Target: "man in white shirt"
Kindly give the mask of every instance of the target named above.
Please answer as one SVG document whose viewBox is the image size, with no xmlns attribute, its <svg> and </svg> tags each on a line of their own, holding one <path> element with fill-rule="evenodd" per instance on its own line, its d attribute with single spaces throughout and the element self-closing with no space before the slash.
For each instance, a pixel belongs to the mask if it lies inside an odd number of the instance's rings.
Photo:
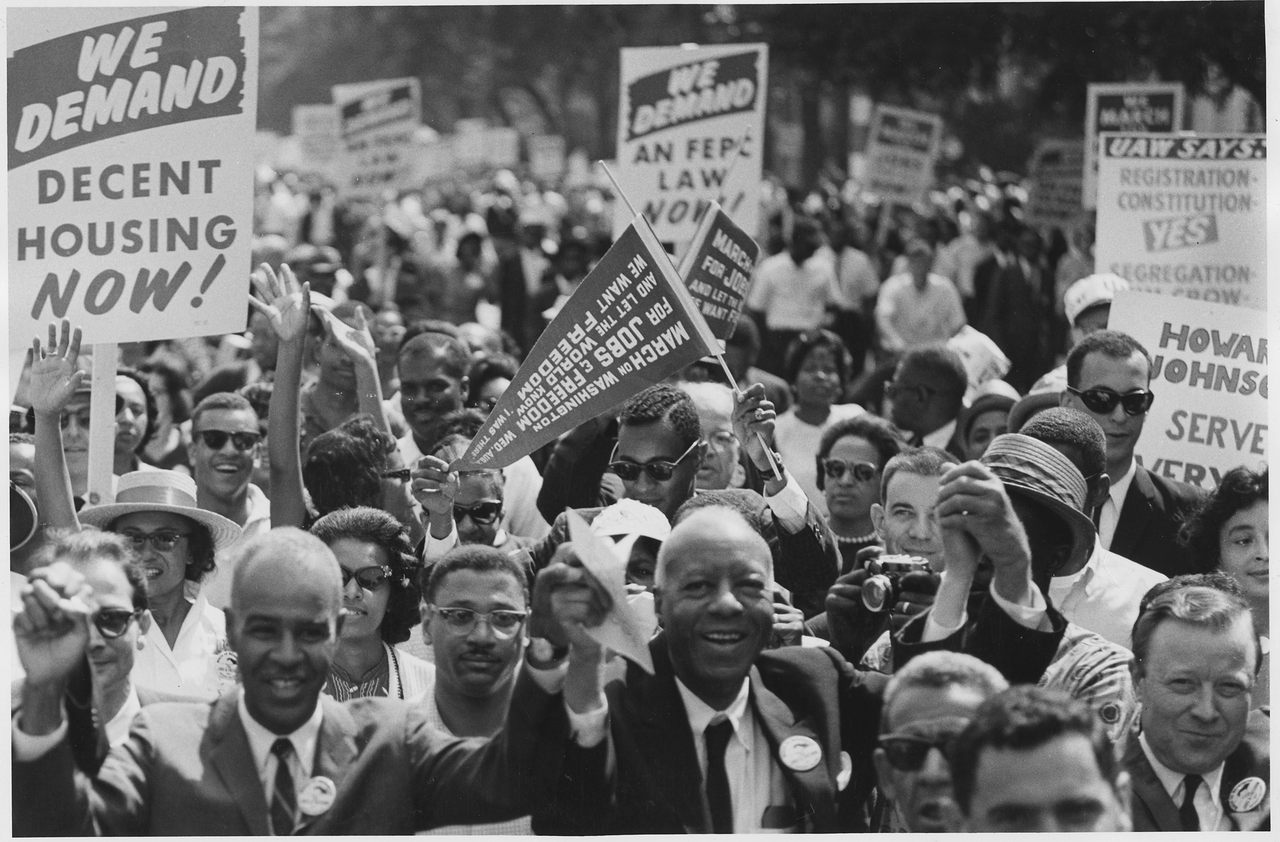
<svg viewBox="0 0 1280 842">
<path fill-rule="evenodd" d="M 1250 609 L 1239 597 L 1207 586 L 1176 586 L 1151 599 L 1134 627 L 1134 673 L 1141 706 L 1140 732 L 1129 735 L 1123 760 L 1133 784 L 1133 829 L 1139 831 L 1200 831 L 1255 830 L 1270 820 L 1269 777 L 1269 717 L 1252 708 L 1252 691 L 1262 656 Z"/>
<path fill-rule="evenodd" d="M 890 276 L 881 287 L 876 307 L 875 316 L 882 349 L 891 354 L 904 352 L 923 345 L 945 342 L 957 333 L 967 322 L 961 300 L 954 284 L 948 279 L 930 272 L 933 252 L 928 243 L 916 238 L 907 245 L 908 272 Z"/>
</svg>

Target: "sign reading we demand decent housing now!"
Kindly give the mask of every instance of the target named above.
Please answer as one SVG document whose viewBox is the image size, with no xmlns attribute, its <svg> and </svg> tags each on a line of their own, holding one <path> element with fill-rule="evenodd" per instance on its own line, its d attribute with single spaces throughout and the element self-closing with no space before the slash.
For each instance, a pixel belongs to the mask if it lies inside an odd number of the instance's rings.
<svg viewBox="0 0 1280 842">
<path fill-rule="evenodd" d="M 86 342 L 117 342 L 218 334 L 243 330 L 246 323 L 253 191 L 252 158 L 257 82 L 257 12 L 242 6 L 152 12 L 146 9 L 75 8 L 59 9 L 13 8 L 8 10 L 9 326 L 11 347 L 23 347 L 50 322 L 65 317 L 83 328 Z"/>
<path fill-rule="evenodd" d="M 590 418 L 597 416 L 690 363 L 719 350 L 716 339 L 648 227 L 638 216 L 582 281 L 539 338 L 465 454 L 450 469 L 465 470 L 505 467 Z"/>
</svg>

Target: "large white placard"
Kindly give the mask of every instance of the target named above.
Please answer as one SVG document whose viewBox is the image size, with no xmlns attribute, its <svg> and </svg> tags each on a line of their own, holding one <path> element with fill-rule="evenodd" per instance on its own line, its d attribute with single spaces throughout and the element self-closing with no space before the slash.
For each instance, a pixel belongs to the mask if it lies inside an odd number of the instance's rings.
<svg viewBox="0 0 1280 842">
<path fill-rule="evenodd" d="M 1085 127 L 1085 155 L 1083 170 L 1082 201 L 1086 209 L 1096 208 L 1098 167 L 1098 142 L 1100 134 L 1106 132 L 1126 132 L 1171 133 L 1181 130 L 1185 93 L 1182 83 L 1144 83 L 1096 83 L 1088 85 Z"/>
<path fill-rule="evenodd" d="M 867 188 L 889 201 L 910 204 L 920 200 L 934 181 L 934 166 L 937 159 L 941 140 L 942 120 L 938 115 L 878 104 L 874 113 L 869 139 L 866 170 Z"/>
</svg>

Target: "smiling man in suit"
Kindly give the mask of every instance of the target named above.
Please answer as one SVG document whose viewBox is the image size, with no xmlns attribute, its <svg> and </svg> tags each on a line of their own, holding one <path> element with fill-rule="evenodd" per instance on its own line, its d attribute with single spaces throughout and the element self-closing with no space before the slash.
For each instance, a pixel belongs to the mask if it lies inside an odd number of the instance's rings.
<svg viewBox="0 0 1280 842">
<path fill-rule="evenodd" d="M 515 818 L 539 800 L 534 786 L 557 775 L 568 730 L 562 703 L 547 689 L 562 680 L 558 671 L 524 668 L 515 688 L 508 725 L 491 740 L 448 739 L 428 725 L 423 707 L 391 699 L 366 698 L 343 704 L 319 695 L 339 640 L 342 588 L 338 562 L 321 541 L 296 529 L 283 527 L 249 542 L 233 579 L 227 632 L 238 657 L 244 688 L 209 703 L 156 704 L 141 710 L 124 745 L 113 749 L 92 781 L 73 769 L 61 704 L 67 677 L 79 661 L 88 634 L 90 589 L 69 565 L 56 564 L 33 573 L 32 584 L 23 590 L 23 610 L 15 619 L 15 634 L 26 675 L 21 713 L 13 725 L 15 835 L 126 835 L 403 834 L 439 825 Z M 541 615 L 542 627 L 561 628 L 554 619 Z M 590 702 L 573 708 L 590 715 Z"/>
</svg>

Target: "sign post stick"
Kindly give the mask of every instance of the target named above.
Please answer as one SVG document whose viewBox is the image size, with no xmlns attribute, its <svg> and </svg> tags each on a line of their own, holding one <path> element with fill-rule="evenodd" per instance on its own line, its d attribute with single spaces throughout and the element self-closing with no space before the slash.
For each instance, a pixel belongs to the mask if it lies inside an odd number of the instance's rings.
<svg viewBox="0 0 1280 842">
<path fill-rule="evenodd" d="M 93 346 L 93 357 L 91 377 L 90 432 L 86 501 L 94 506 L 111 503 L 114 498 L 112 483 L 115 431 L 115 383 L 118 348 L 116 343 L 98 343 Z"/>
<path fill-rule="evenodd" d="M 598 164 L 609 179 L 617 195 L 627 207 L 632 219 L 637 215 L 635 210 L 606 164 L 602 159 Z M 781 482 L 786 481 L 780 468 L 774 457 L 773 450 L 758 431 L 757 437 L 764 450 L 771 469 L 775 478 Z M 739 387 L 723 356 L 723 352 L 718 352 L 715 356 L 728 378 L 729 385 L 734 389 L 737 396 L 740 400 L 744 393 Z M 679 272 L 670 255 L 662 251 L 663 256 L 671 265 L 672 270 L 679 278 Z M 648 226 L 648 218 L 641 217 L 644 221 Z"/>
</svg>

